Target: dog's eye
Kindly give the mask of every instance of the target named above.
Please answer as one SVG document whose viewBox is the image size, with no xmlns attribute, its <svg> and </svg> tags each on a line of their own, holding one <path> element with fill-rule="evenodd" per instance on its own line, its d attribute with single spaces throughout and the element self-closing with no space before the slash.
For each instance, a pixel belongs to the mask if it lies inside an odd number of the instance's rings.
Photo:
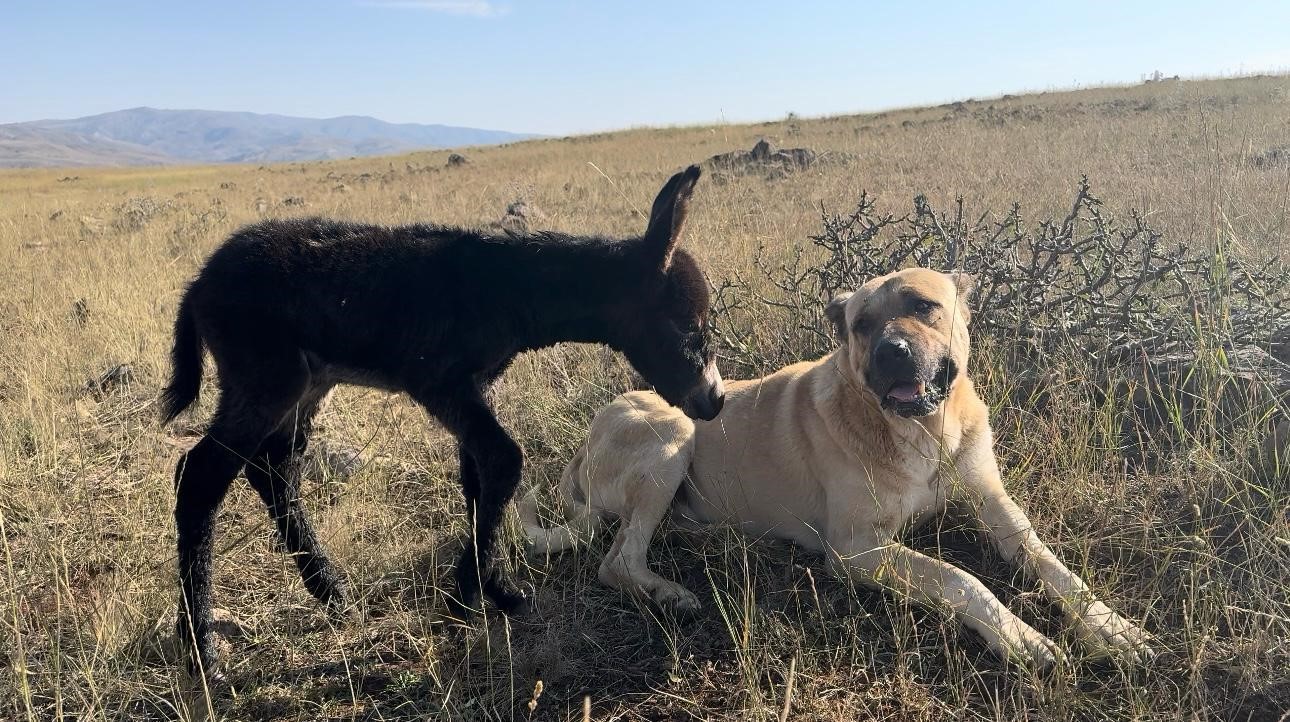
<svg viewBox="0 0 1290 722">
<path fill-rule="evenodd" d="M 914 312 L 921 315 L 925 315 L 931 313 L 937 306 L 937 304 L 931 301 L 924 299 L 914 300 L 913 307 Z"/>
</svg>

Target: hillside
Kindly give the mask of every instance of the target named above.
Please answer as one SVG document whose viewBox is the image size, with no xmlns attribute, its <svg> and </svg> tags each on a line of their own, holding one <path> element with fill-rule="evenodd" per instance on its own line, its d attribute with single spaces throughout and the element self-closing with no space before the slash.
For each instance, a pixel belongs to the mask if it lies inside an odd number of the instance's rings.
<svg viewBox="0 0 1290 722">
<path fill-rule="evenodd" d="M 176 602 L 173 474 L 178 456 L 197 439 L 218 395 L 210 362 L 198 409 L 160 429 L 156 399 L 167 378 L 175 310 L 182 290 L 212 249 L 238 227 L 265 218 L 318 214 L 381 223 L 498 224 L 509 205 L 523 200 L 535 228 L 626 236 L 642 232 L 652 199 L 671 172 L 720 154 L 747 152 L 761 139 L 815 152 L 814 164 L 709 164 L 696 190 L 683 240 L 722 292 L 722 358 L 726 379 L 767 370 L 763 359 L 805 358 L 830 343 L 827 329 L 804 313 L 822 294 L 780 295 L 794 269 L 807 279 L 823 257 L 810 238 L 845 225 L 863 197 L 871 206 L 859 225 L 923 211 L 923 231 L 989 234 L 1083 238 L 1102 221 L 1170 253 L 1182 243 L 1216 270 L 1198 285 L 1220 303 L 1182 307 L 1196 352 L 1209 360 L 1187 387 L 1203 411 L 1216 379 L 1231 378 L 1221 327 L 1227 290 L 1250 283 L 1212 253 L 1260 262 L 1290 259 L 1290 76 L 1270 76 L 1033 93 L 829 118 L 786 118 L 755 124 L 657 128 L 471 148 L 468 163 L 449 165 L 447 149 L 386 157 L 267 164 L 0 170 L 0 534 L 6 564 L 0 574 L 0 719 L 203 720 L 206 701 L 177 674 L 172 648 Z M 580 720 L 586 694 L 595 720 L 777 720 L 791 684 L 791 720 L 1067 722 L 1074 720 L 1277 721 L 1290 706 L 1290 476 L 1255 463 L 1265 425 L 1282 410 L 1254 394 L 1236 403 L 1242 426 L 1187 416 L 1132 437 L 1135 395 L 1109 380 L 1101 354 L 1029 354 L 1025 345 L 981 333 L 969 371 L 991 409 L 1005 484 L 1058 555 L 1112 606 L 1154 634 L 1158 657 L 1138 667 L 1073 653 L 1068 666 L 1044 676 L 1006 665 L 946 616 L 832 578 L 822 556 L 720 530 L 690 531 L 665 523 L 648 558 L 655 571 L 696 591 L 703 608 L 689 619 L 661 616 L 597 581 L 608 539 L 555 559 L 508 556 L 518 575 L 537 589 L 537 614 L 508 622 L 493 616 L 463 628 L 442 617 L 465 522 L 453 441 L 411 400 L 369 389 L 341 387 L 320 419 L 301 499 L 357 600 L 351 619 L 332 618 L 309 597 L 250 485 L 237 481 L 220 511 L 215 585 L 232 693 L 216 697 L 214 720 Z M 567 345 L 521 356 L 495 389 L 496 410 L 526 452 L 525 482 L 546 504 L 597 409 L 634 381 L 622 357 L 602 347 Z M 947 517 L 910 536 L 917 548 L 969 570 L 1036 628 L 1074 651 L 1071 628 L 997 552 L 982 549 L 976 527 Z M 1085 175 L 1096 198 L 1072 207 Z M 1022 393 L 1038 376 L 1050 384 L 1041 396 Z"/>
<path fill-rule="evenodd" d="M 317 119 L 265 114 L 196 110 L 162 110 L 142 107 L 67 120 L 47 120 L 0 125 L 0 167 L 34 167 L 195 163 L 271 162 L 334 159 L 398 153 L 416 149 L 456 147 L 510 142 L 533 136 L 509 132 L 439 125 L 395 124 L 360 115 Z"/>
</svg>

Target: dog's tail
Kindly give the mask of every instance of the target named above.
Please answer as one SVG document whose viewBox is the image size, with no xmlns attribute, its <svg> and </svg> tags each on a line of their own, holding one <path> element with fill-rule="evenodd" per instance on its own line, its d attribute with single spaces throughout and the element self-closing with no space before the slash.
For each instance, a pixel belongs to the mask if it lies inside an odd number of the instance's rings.
<svg viewBox="0 0 1290 722">
<path fill-rule="evenodd" d="M 576 453 L 563 472 L 558 492 L 560 506 L 563 510 L 564 521 L 548 528 L 542 526 L 538 516 L 537 489 L 531 489 L 515 504 L 533 554 L 552 554 L 566 551 L 589 539 L 598 528 L 601 520 L 588 505 L 584 489 L 580 483 L 587 449 L 583 445 Z"/>
<path fill-rule="evenodd" d="M 180 304 L 174 327 L 174 341 L 171 354 L 173 370 L 171 379 L 161 396 L 162 424 L 167 424 L 199 398 L 203 369 L 203 341 L 192 312 L 191 291 L 185 294 Z"/>
</svg>

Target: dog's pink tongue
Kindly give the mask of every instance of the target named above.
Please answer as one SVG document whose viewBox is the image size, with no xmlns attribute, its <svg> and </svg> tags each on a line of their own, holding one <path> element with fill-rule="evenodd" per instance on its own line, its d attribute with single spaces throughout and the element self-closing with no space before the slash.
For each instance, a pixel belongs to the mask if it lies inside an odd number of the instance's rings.
<svg viewBox="0 0 1290 722">
<path fill-rule="evenodd" d="M 900 384 L 890 388 L 887 397 L 901 403 L 916 401 L 920 392 L 919 386 L 912 384 Z"/>
</svg>

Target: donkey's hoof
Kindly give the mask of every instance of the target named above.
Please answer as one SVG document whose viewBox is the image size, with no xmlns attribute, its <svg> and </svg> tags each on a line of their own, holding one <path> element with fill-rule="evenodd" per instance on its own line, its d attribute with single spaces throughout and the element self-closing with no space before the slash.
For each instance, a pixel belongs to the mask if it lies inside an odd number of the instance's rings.
<svg viewBox="0 0 1290 722">
<path fill-rule="evenodd" d="M 500 584 L 492 584 L 487 591 L 488 596 L 498 610 L 509 617 L 519 617 L 528 615 L 533 611 L 535 591 L 530 584 L 516 585 L 509 583 L 504 585 Z"/>
<path fill-rule="evenodd" d="M 335 621 L 348 621 L 356 619 L 358 610 L 349 593 L 348 586 L 343 582 L 337 579 L 318 592 L 317 596 L 324 606 L 329 616 Z"/>
<path fill-rule="evenodd" d="M 453 620 L 466 624 L 470 623 L 478 614 L 482 613 L 481 597 L 478 592 L 473 594 L 447 595 L 448 616 Z"/>
<path fill-rule="evenodd" d="M 183 668 L 184 674 L 182 678 L 189 689 L 196 691 L 208 691 L 213 695 L 229 688 L 227 677 L 222 668 L 221 659 L 213 644 L 198 655 L 185 650 L 188 658 Z"/>
</svg>

